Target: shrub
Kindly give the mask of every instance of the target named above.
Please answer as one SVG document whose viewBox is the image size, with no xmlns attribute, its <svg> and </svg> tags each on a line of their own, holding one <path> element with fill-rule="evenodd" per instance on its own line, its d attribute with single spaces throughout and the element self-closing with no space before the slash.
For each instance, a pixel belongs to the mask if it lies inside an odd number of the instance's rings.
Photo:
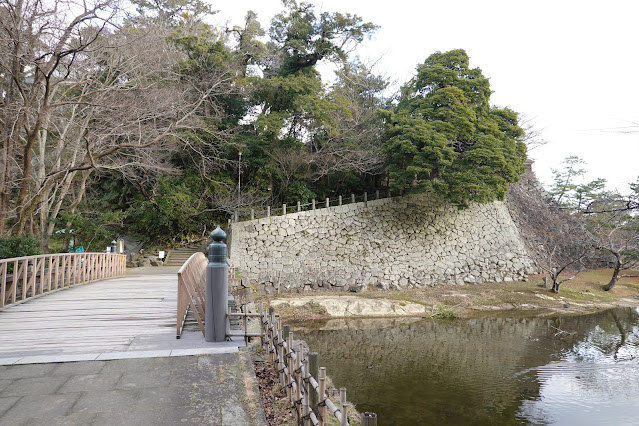
<svg viewBox="0 0 639 426">
<path fill-rule="evenodd" d="M 38 240 L 32 236 L 11 236 L 13 237 L 0 238 L 0 259 L 28 256 L 41 254 L 40 246 Z"/>
</svg>

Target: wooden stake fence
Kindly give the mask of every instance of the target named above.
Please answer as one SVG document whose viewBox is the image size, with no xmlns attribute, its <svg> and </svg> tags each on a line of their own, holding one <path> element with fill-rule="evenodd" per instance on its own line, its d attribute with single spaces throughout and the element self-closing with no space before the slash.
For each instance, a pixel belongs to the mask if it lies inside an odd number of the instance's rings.
<svg viewBox="0 0 639 426">
<path fill-rule="evenodd" d="M 126 270 L 126 255 L 103 253 L 61 253 L 4 259 L 0 260 L 0 308 L 22 302 L 39 295 L 74 285 L 96 280 L 125 276 Z"/>
<path fill-rule="evenodd" d="M 326 368 L 321 366 L 318 370 L 318 354 L 313 352 L 304 353 L 303 344 L 299 341 L 296 348 L 293 339 L 294 334 L 288 325 L 282 326 L 281 319 L 276 316 L 273 308 L 269 308 L 268 313 L 260 308 L 260 325 L 263 338 L 263 345 L 267 351 L 269 361 L 274 364 L 279 376 L 281 386 L 286 388 L 289 401 L 294 404 L 297 414 L 298 424 L 306 426 L 323 426 L 328 425 L 329 415 L 335 417 L 341 426 L 349 425 L 348 416 L 348 405 L 346 401 L 346 388 L 340 388 L 340 399 L 338 405 L 333 402 L 326 387 Z M 376 414 L 367 412 L 362 415 L 362 423 L 371 426 L 376 426 Z"/>
</svg>

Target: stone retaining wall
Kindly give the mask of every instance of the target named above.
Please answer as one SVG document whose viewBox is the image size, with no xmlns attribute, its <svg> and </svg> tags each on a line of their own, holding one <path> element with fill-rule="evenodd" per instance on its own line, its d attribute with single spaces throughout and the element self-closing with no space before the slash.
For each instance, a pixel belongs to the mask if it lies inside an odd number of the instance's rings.
<svg viewBox="0 0 639 426">
<path fill-rule="evenodd" d="M 385 289 L 451 283 L 498 281 L 509 281 L 523 278 L 535 269 L 505 203 L 476 204 L 465 210 L 459 210 L 455 207 L 437 205 L 424 194 L 389 198 L 235 223 L 231 225 L 232 241 L 230 249 L 230 261 L 244 277 L 269 289 L 286 290 L 300 290 L 305 286 L 359 290 L 367 286 L 375 286 Z"/>
</svg>

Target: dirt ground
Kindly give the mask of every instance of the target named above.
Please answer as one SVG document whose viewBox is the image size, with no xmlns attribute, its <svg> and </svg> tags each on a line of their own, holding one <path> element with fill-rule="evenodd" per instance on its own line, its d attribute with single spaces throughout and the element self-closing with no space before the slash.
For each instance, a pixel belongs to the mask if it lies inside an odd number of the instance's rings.
<svg viewBox="0 0 639 426">
<path fill-rule="evenodd" d="M 610 279 L 613 270 L 599 269 L 581 272 L 573 279 L 561 284 L 559 294 L 553 293 L 545 286 L 541 275 L 532 275 L 525 281 L 455 285 L 443 285 L 418 289 L 407 289 L 396 291 L 382 291 L 370 290 L 359 293 L 346 293 L 330 291 L 316 291 L 299 294 L 281 294 L 267 298 L 266 302 L 280 300 L 277 312 L 288 321 L 325 319 L 334 317 L 318 303 L 312 300 L 318 296 L 338 298 L 346 296 L 367 299 L 377 299 L 396 302 L 400 305 L 408 303 L 424 304 L 425 316 L 443 311 L 454 312 L 454 316 L 465 318 L 482 315 L 488 312 L 509 312 L 513 314 L 531 316 L 544 316 L 558 314 L 582 314 L 615 307 L 628 306 L 639 306 L 639 277 L 622 278 L 611 291 L 604 291 L 603 287 Z M 288 299 L 298 299 L 307 296 L 310 303 L 300 306 L 284 303 Z M 627 271 L 628 274 L 639 275 L 639 271 Z"/>
</svg>

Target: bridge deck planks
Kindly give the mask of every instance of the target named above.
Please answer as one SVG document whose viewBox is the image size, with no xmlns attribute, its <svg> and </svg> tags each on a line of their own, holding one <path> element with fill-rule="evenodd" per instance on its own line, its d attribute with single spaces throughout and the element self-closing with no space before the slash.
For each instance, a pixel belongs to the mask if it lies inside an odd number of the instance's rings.
<svg viewBox="0 0 639 426">
<path fill-rule="evenodd" d="M 132 276 L 89 283 L 47 295 L 0 311 L 0 357 L 8 357 L 20 353 L 49 353 L 66 354 L 88 352 L 126 351 L 137 336 L 165 336 L 175 341 L 175 330 L 177 295 L 177 279 L 175 273 L 149 276 Z"/>
</svg>

